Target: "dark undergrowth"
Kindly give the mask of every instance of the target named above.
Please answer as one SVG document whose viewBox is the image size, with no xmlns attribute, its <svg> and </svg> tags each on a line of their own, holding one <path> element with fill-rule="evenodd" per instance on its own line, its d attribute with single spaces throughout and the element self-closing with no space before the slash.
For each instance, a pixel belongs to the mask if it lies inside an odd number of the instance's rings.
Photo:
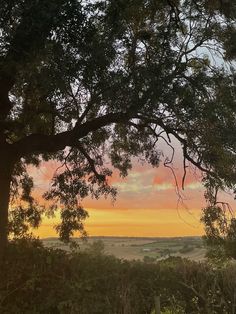
<svg viewBox="0 0 236 314">
<path fill-rule="evenodd" d="M 0 313 L 28 314 L 41 313 L 54 314 L 58 313 L 101 314 L 151 314 L 154 307 L 154 295 L 161 295 L 161 301 L 162 313 L 186 314 L 196 313 L 211 314 L 236 313 L 236 267 L 232 265 L 221 268 L 215 268 L 209 264 L 192 262 L 178 258 L 170 258 L 157 264 L 120 260 L 112 256 L 108 256 L 97 250 L 91 249 L 85 252 L 77 252 L 67 253 L 63 251 L 44 248 L 38 240 L 22 240 L 13 242 L 9 245 L 7 257 L 0 270 Z"/>
</svg>

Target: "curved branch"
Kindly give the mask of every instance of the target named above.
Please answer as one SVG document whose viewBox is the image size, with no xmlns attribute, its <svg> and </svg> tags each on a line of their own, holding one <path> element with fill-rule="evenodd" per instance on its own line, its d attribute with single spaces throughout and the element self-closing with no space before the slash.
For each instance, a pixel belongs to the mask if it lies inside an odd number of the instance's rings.
<svg viewBox="0 0 236 314">
<path fill-rule="evenodd" d="M 98 181 L 102 182 L 100 181 L 105 181 L 105 176 L 99 173 L 98 172 L 95 166 L 95 162 L 94 161 L 86 151 L 82 145 L 81 144 L 77 144 L 77 147 L 87 160 L 91 169 L 95 175 L 98 180 Z"/>
<path fill-rule="evenodd" d="M 78 144 L 78 140 L 84 137 L 90 133 L 99 129 L 102 127 L 107 126 L 114 123 L 122 122 L 126 122 L 130 118 L 128 114 L 119 112 L 121 113 L 109 113 L 103 116 L 98 117 L 81 125 L 77 124 L 72 130 L 59 133 L 55 135 L 33 134 L 23 138 L 11 145 L 12 147 L 19 159 L 20 158 L 30 154 L 51 153 L 61 150 L 65 149 L 66 146 L 72 147 L 76 147 Z"/>
</svg>

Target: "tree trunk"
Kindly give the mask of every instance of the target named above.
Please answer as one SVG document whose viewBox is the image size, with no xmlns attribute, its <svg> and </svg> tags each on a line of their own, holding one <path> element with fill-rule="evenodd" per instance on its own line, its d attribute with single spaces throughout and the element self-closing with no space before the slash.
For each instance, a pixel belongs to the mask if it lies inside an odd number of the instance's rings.
<svg viewBox="0 0 236 314">
<path fill-rule="evenodd" d="M 10 188 L 12 171 L 12 167 L 10 162 L 7 158 L 5 154 L 1 150 L 0 163 L 0 260 L 1 262 L 4 258 L 6 253 L 6 249 L 8 240 L 8 212 L 10 197 Z"/>
</svg>

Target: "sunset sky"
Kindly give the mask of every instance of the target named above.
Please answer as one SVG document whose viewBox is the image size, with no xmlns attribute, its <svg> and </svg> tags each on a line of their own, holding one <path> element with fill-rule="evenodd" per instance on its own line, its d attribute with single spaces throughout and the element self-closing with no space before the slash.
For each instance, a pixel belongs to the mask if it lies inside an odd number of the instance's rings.
<svg viewBox="0 0 236 314">
<path fill-rule="evenodd" d="M 204 193 L 204 189 L 201 183 L 201 173 L 197 171 L 191 166 L 188 167 L 184 191 L 181 191 L 183 202 L 179 201 L 178 195 L 174 178 L 171 170 L 163 166 L 163 162 L 166 157 L 171 155 L 170 149 L 160 142 L 160 148 L 163 152 L 162 162 L 158 168 L 154 168 L 146 164 L 141 164 L 135 159 L 133 168 L 125 179 L 121 178 L 116 171 L 109 182 L 118 189 L 117 200 L 113 203 L 110 198 L 96 200 L 89 198 L 84 200 L 83 205 L 88 211 L 90 216 L 86 221 L 85 226 L 89 235 L 93 236 L 97 235 L 102 236 L 148 236 L 152 237 L 161 236 L 185 236 L 202 235 L 204 232 L 203 227 L 199 221 L 201 214 L 201 208 L 205 206 Z M 58 165 L 54 162 L 44 164 L 38 169 L 35 168 L 30 170 L 35 179 L 35 193 L 38 198 L 48 187 L 53 174 Z M 57 217 L 53 219 L 44 219 L 41 226 L 35 233 L 41 237 L 47 237 L 56 235 L 53 225 L 59 221 Z M 174 142 L 176 151 L 173 165 L 180 188 L 183 174 L 183 161 L 180 147 Z M 231 195 L 225 194 L 221 197 L 227 201 L 234 207 L 236 203 Z"/>
</svg>

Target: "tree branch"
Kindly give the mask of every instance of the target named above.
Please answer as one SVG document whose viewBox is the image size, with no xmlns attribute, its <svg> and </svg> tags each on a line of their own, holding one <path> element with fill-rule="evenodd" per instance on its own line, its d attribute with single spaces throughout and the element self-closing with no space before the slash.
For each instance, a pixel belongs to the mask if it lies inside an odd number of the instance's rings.
<svg viewBox="0 0 236 314">
<path fill-rule="evenodd" d="M 84 155 L 88 162 L 91 169 L 92 170 L 96 177 L 99 181 L 103 181 L 105 180 L 105 176 L 101 174 L 98 173 L 96 167 L 95 168 L 95 163 L 94 161 L 89 155 L 81 144 L 77 144 L 77 147 L 83 155 Z"/>
<path fill-rule="evenodd" d="M 165 130 L 167 134 L 171 134 L 182 144 L 183 154 L 185 159 L 189 161 L 200 170 L 212 176 L 213 177 L 217 177 L 216 173 L 208 169 L 202 165 L 202 162 L 199 162 L 195 160 L 188 154 L 187 150 L 188 144 L 186 139 L 182 137 L 176 132 L 174 128 L 172 128 L 164 123 L 162 119 L 156 118 L 151 118 L 144 116 L 140 115 L 136 116 L 138 117 L 144 121 L 146 121 L 150 123 L 154 123 L 157 124 Z"/>
<path fill-rule="evenodd" d="M 30 154 L 51 153 L 62 150 L 67 146 L 76 147 L 78 143 L 78 140 L 84 137 L 90 133 L 110 124 L 127 121 L 130 117 L 128 113 L 109 113 L 103 116 L 98 117 L 81 125 L 76 125 L 72 130 L 59 133 L 55 135 L 32 134 L 12 144 L 13 149 L 19 158 L 23 157 Z"/>
</svg>

